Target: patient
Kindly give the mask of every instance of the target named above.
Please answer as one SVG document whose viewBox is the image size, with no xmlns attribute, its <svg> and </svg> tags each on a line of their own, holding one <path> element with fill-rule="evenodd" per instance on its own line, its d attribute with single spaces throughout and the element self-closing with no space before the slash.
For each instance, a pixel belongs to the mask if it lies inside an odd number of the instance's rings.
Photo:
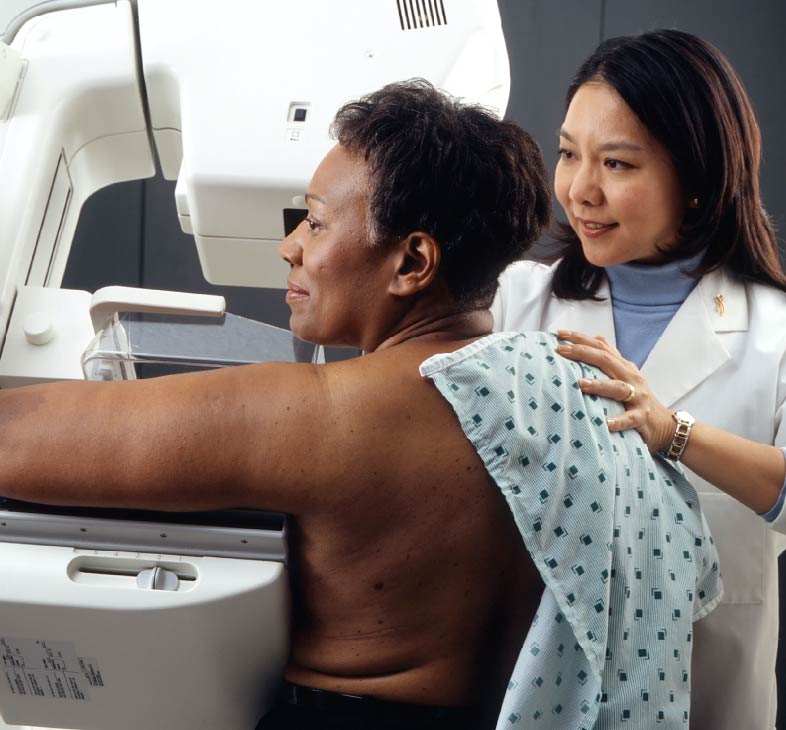
<svg viewBox="0 0 786 730">
<path fill-rule="evenodd" d="M 0 392 L 0 495 L 43 503 L 177 510 L 247 507 L 287 512 L 295 517 L 294 622 L 290 657 L 280 701 L 259 728 L 477 728 L 498 727 L 589 727 L 630 718 L 636 728 L 664 721 L 681 726 L 688 710 L 691 620 L 710 609 L 720 590 L 714 553 L 693 491 L 678 471 L 653 461 L 636 434 L 609 434 L 603 412 L 618 405 L 582 394 L 575 382 L 595 371 L 554 356 L 555 338 L 541 333 L 492 335 L 488 310 L 500 272 L 535 241 L 551 210 L 547 178 L 537 146 L 520 128 L 415 81 L 392 85 L 340 110 L 333 127 L 338 143 L 319 165 L 307 190 L 308 216 L 280 247 L 291 268 L 286 295 L 294 333 L 313 342 L 363 348 L 362 358 L 325 365 L 266 364 L 132 382 L 55 384 Z"/>
</svg>

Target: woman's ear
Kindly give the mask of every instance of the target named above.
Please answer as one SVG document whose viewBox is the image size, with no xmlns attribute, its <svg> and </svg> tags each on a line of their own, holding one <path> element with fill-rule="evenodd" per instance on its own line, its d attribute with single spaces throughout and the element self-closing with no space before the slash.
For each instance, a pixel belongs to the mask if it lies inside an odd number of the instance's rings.
<svg viewBox="0 0 786 730">
<path fill-rule="evenodd" d="M 397 246 L 398 254 L 395 274 L 389 288 L 390 293 L 397 296 L 410 296 L 426 289 L 435 279 L 441 258 L 441 250 L 439 245 L 431 235 L 423 232 L 414 232 L 402 239 Z"/>
</svg>

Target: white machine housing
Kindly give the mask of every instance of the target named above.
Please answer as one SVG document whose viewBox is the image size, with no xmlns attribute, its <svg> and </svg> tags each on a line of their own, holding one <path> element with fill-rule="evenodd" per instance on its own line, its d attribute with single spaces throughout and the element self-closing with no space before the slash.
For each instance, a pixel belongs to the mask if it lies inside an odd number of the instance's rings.
<svg viewBox="0 0 786 730">
<path fill-rule="evenodd" d="M 59 287 L 81 207 L 90 194 L 111 183 L 154 175 L 154 142 L 163 175 L 177 179 L 176 205 L 183 230 L 193 233 L 205 278 L 215 284 L 284 287 L 286 267 L 276 252 L 284 231 L 283 210 L 303 206 L 303 195 L 315 165 L 332 145 L 329 124 L 339 105 L 394 80 L 422 76 L 453 94 L 504 112 L 509 94 L 509 68 L 496 0 L 297 0 L 274 3 L 249 0 L 135 0 L 44 13 L 23 24 L 0 59 L 0 342 L 4 339 L 18 291 L 23 287 Z M 25 357 L 49 361 L 52 379 L 72 377 L 73 354 L 75 333 L 52 338 L 43 352 L 19 343 L 24 351 L 8 369 L 6 347 L 0 356 L 0 386 L 30 382 L 23 375 Z M 82 303 L 68 302 L 68 319 L 82 322 L 81 346 L 92 337 Z M 38 311 L 28 300 L 14 316 L 21 321 Z M 43 304 L 43 313 L 61 319 L 50 303 Z M 33 9 L 46 12 L 46 1 Z"/>
<path fill-rule="evenodd" d="M 105 551 L 44 545 L 1 543 L 3 591 L 0 610 L 0 708 L 9 724 L 101 730 L 135 730 L 139 728 L 253 728 L 272 701 L 288 651 L 288 596 L 286 570 L 282 562 L 126 551 Z M 175 589 L 158 589 L 140 582 L 153 569 L 175 578 Z"/>
<path fill-rule="evenodd" d="M 165 177 L 176 180 L 176 205 L 182 228 L 193 234 L 205 277 L 215 284 L 284 287 L 286 268 L 277 257 L 287 209 L 300 208 L 312 170 L 332 145 L 329 124 L 339 105 L 392 81 L 421 76 L 453 94 L 504 113 L 509 93 L 509 68 L 496 0 L 221 0 L 146 0 L 30 2 L 0 50 L 0 387 L 82 377 L 79 361 L 106 311 L 106 295 L 59 290 L 82 204 L 94 191 L 113 183 L 153 176 L 157 161 Z M 67 523 L 45 514 L 0 516 L 0 712 L 8 723 L 83 730 L 198 729 L 252 730 L 266 708 L 286 657 L 288 633 L 285 551 L 275 557 L 213 552 L 212 532 L 206 548 L 172 549 L 157 545 L 149 526 L 124 526 L 139 542 L 110 545 L 91 536 L 109 530 L 81 517 Z M 111 292 L 117 310 L 223 312 L 223 303 L 193 295 L 131 292 Z M 61 696 L 56 673 L 71 674 L 75 684 Z M 159 539 L 183 530 L 173 525 Z"/>
</svg>

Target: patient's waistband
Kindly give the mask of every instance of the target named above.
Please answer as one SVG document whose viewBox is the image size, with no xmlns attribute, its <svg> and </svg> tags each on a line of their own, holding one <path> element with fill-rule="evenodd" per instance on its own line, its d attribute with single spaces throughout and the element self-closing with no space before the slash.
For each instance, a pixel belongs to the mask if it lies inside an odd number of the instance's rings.
<svg viewBox="0 0 786 730">
<path fill-rule="evenodd" d="M 284 682 L 274 709 L 258 726 L 258 730 L 275 730 L 286 728 L 325 728 L 347 730 L 378 728 L 386 730 L 427 730 L 458 730 L 478 728 L 477 713 L 470 708 L 419 705 L 382 700 L 371 697 L 342 694 Z"/>
</svg>

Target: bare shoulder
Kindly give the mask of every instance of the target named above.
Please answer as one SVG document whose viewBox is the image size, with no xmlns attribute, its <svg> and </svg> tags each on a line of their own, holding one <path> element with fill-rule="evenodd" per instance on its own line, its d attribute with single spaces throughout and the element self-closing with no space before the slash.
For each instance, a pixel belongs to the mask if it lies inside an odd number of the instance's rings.
<svg viewBox="0 0 786 730">
<path fill-rule="evenodd" d="M 432 428 L 434 420 L 433 407 L 443 399 L 429 381 L 419 374 L 420 363 L 441 349 L 432 347 L 417 347 L 404 345 L 354 359 L 325 366 L 321 376 L 325 406 L 339 423 L 348 419 L 362 427 L 374 427 L 384 422 L 386 432 L 390 434 L 398 430 L 410 430 L 415 427 L 414 420 L 419 419 L 421 427 Z M 445 351 L 451 351 L 455 347 L 446 347 Z"/>
<path fill-rule="evenodd" d="M 456 344 L 443 347 L 405 345 L 325 367 L 323 374 L 325 409 L 333 428 L 323 435 L 333 453 L 375 454 L 375 459 L 380 468 L 400 469 L 417 464 L 424 470 L 436 468 L 441 459 L 475 458 L 474 452 L 463 434 L 452 409 L 429 379 L 421 376 L 418 366 L 436 352 L 451 351 L 457 348 Z M 354 464 L 362 472 L 366 465 L 363 456 Z"/>
<path fill-rule="evenodd" d="M 369 481 L 379 485 L 398 480 L 404 472 L 431 464 L 436 469 L 440 459 L 447 459 L 458 448 L 468 460 L 475 454 L 464 440 L 450 408 L 430 382 L 419 375 L 418 367 L 436 348 L 401 346 L 346 361 L 321 365 L 267 364 L 236 369 L 235 373 L 217 374 L 213 383 L 201 382 L 203 389 L 224 394 L 219 402 L 222 426 L 217 436 L 227 447 L 224 468 L 234 471 L 250 505 L 298 514 L 306 509 L 311 513 L 343 505 L 365 489 Z M 426 455 L 422 447 L 427 441 L 430 447 Z"/>
</svg>

